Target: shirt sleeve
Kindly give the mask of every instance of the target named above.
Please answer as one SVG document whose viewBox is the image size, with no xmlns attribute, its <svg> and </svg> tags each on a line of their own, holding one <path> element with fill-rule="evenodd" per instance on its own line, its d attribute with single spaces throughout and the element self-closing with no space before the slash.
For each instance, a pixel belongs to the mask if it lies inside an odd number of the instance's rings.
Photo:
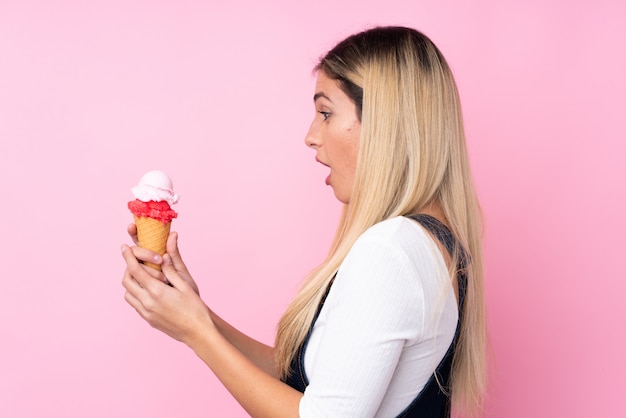
<svg viewBox="0 0 626 418">
<path fill-rule="evenodd" d="M 318 321 L 322 333 L 311 367 L 307 372 L 310 383 L 300 404 L 300 416 L 305 418 L 354 417 L 373 417 L 380 406 L 403 349 L 407 341 L 417 339 L 424 322 L 423 301 L 424 295 L 415 263 L 403 248 L 379 235 L 365 233 L 355 244 L 341 266 Z"/>
</svg>

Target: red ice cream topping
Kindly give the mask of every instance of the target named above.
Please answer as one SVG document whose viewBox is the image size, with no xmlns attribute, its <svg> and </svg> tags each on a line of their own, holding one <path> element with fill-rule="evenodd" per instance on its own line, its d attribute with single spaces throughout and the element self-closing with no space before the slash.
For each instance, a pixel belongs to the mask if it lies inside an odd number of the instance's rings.
<svg viewBox="0 0 626 418">
<path fill-rule="evenodd" d="M 154 201 L 144 202 L 139 200 L 135 200 L 128 203 L 128 207 L 133 214 L 138 217 L 148 217 L 154 219 L 159 220 L 165 224 L 176 218 L 178 214 L 174 211 L 166 201 L 160 201 L 158 202 Z"/>
</svg>

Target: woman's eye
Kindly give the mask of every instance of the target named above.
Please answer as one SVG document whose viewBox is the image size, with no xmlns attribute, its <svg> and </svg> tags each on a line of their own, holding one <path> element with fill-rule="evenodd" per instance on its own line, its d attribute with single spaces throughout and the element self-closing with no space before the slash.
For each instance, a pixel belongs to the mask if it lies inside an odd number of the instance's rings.
<svg viewBox="0 0 626 418">
<path fill-rule="evenodd" d="M 330 112 L 321 111 L 317 112 L 320 113 L 322 115 L 323 119 L 323 120 L 327 120 L 330 115 Z"/>
</svg>

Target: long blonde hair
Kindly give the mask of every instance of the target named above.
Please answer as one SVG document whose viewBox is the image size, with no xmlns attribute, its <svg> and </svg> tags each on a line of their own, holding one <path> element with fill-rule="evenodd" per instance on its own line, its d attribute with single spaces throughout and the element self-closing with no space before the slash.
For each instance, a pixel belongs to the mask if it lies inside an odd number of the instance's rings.
<svg viewBox="0 0 626 418">
<path fill-rule="evenodd" d="M 459 338 L 453 360 L 451 383 L 453 406 L 475 416 L 481 409 L 486 379 L 486 326 L 483 281 L 481 239 L 482 231 L 480 209 L 471 179 L 458 91 L 451 71 L 441 52 L 426 36 L 412 29 L 400 27 L 380 27 L 353 35 L 341 42 L 321 59 L 316 69 L 337 80 L 345 93 L 355 101 L 361 122 L 359 151 L 352 195 L 343 212 L 333 244 L 325 261 L 313 270 L 279 322 L 276 339 L 277 359 L 282 375 L 286 376 L 296 351 L 305 338 L 323 294 L 352 246 L 359 236 L 372 225 L 389 218 L 417 213 L 431 203 L 438 203 L 452 232 L 472 260 L 467 267 L 468 282 Z M 452 266 L 457 266 L 459 254 L 454 253 Z M 456 278 L 456 269 L 451 266 L 450 277 Z"/>
</svg>

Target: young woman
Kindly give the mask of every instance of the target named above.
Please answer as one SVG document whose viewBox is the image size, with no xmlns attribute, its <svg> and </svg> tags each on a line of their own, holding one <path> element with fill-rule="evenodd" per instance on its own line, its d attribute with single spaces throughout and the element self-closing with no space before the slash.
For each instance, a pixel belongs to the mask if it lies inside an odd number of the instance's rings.
<svg viewBox="0 0 626 418">
<path fill-rule="evenodd" d="M 123 279 L 127 300 L 149 324 L 191 347 L 252 417 L 448 417 L 452 403 L 467 416 L 479 414 L 485 385 L 485 351 L 486 339 L 479 207 L 471 181 L 458 95 L 453 76 L 442 54 L 426 36 L 410 28 L 382 27 L 358 33 L 341 42 L 319 61 L 314 99 L 316 114 L 305 141 L 316 153 L 316 160 L 331 170 L 326 182 L 345 206 L 328 258 L 312 272 L 279 323 L 274 349 L 245 336 L 205 306 L 177 248 L 177 234 L 172 232 L 163 258 L 139 247 L 121 247 L 127 266 Z M 151 261 L 162 265 L 162 273 L 138 262 Z M 135 225 L 130 225 L 129 234 L 136 239 Z"/>
</svg>

